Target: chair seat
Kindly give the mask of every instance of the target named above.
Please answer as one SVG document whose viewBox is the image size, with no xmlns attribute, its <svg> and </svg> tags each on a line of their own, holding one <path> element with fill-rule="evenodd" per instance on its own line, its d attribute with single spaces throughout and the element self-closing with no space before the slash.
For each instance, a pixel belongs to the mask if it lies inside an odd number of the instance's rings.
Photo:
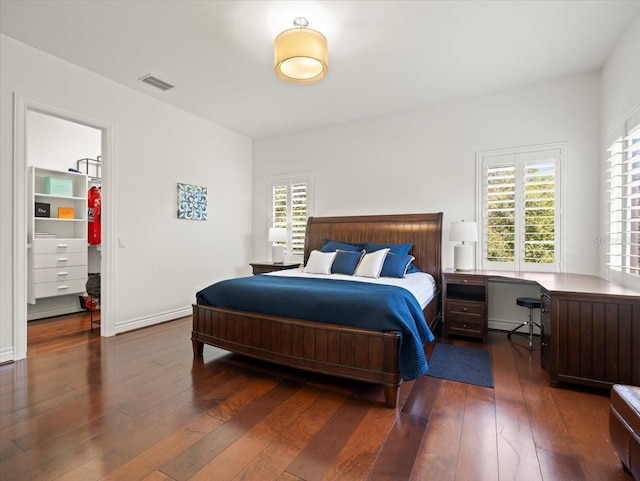
<svg viewBox="0 0 640 481">
<path fill-rule="evenodd" d="M 540 299 L 536 298 L 524 297 L 521 297 L 517 298 L 517 305 L 523 306 L 529 308 L 539 308 L 541 307 L 541 303 Z"/>
</svg>

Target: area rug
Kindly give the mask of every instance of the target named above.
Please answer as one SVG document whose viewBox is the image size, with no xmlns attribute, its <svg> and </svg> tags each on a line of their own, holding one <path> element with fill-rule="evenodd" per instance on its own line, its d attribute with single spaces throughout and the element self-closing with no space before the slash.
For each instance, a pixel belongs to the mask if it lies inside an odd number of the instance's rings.
<svg viewBox="0 0 640 481">
<path fill-rule="evenodd" d="M 488 351 L 483 349 L 458 346 L 446 344 L 438 343 L 435 347 L 428 365 L 428 370 L 427 375 L 434 377 L 462 382 L 487 387 L 493 387 L 493 380 L 491 363 Z"/>
</svg>

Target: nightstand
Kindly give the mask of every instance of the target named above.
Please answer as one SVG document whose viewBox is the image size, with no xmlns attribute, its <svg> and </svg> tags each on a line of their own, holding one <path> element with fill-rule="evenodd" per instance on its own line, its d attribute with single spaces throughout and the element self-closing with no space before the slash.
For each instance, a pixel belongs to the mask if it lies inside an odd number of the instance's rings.
<svg viewBox="0 0 640 481">
<path fill-rule="evenodd" d="M 301 263 L 287 263 L 259 262 L 250 263 L 251 267 L 252 265 L 254 275 L 267 273 L 269 272 L 283 270 L 291 269 L 295 269 L 299 267 Z"/>
<path fill-rule="evenodd" d="M 462 271 L 443 272 L 444 322 L 444 335 L 454 334 L 481 338 L 486 342 L 488 334 L 488 276 L 466 273 Z"/>
</svg>

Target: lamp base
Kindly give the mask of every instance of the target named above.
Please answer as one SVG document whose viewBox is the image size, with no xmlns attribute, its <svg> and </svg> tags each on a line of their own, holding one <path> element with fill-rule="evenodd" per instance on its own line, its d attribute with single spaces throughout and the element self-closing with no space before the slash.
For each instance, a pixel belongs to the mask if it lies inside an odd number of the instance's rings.
<svg viewBox="0 0 640 481">
<path fill-rule="evenodd" d="M 277 264 L 281 264 L 284 263 L 284 252 L 285 246 L 281 245 L 273 245 L 272 248 L 272 262 Z"/>
<path fill-rule="evenodd" d="M 462 244 L 454 246 L 454 266 L 455 270 L 460 271 L 469 271 L 474 270 L 474 252 L 472 244 Z"/>
</svg>

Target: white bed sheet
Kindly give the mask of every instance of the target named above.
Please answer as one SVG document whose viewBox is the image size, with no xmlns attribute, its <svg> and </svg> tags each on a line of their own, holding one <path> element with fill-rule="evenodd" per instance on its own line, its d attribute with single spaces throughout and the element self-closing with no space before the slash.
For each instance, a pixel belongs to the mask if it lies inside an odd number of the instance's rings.
<svg viewBox="0 0 640 481">
<path fill-rule="evenodd" d="M 403 278 L 384 277 L 378 278 L 372 278 L 339 274 L 312 274 L 303 272 L 302 267 L 295 269 L 289 269 L 271 272 L 263 275 L 268 275 L 292 277 L 320 278 L 342 280 L 397 286 L 402 287 L 412 293 L 420 305 L 424 309 L 430 301 L 434 298 L 436 289 L 435 279 L 430 274 L 421 272 L 417 273 L 408 274 Z"/>
</svg>

